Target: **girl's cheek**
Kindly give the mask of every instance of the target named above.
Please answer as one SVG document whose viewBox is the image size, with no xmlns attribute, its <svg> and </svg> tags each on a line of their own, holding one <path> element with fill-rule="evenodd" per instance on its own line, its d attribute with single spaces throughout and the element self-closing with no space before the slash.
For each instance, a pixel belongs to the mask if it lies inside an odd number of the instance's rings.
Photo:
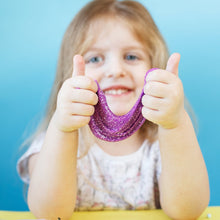
<svg viewBox="0 0 220 220">
<path fill-rule="evenodd" d="M 94 70 L 93 72 L 90 68 L 86 67 L 85 70 L 85 76 L 91 77 L 91 78 L 95 77 Z"/>
<path fill-rule="evenodd" d="M 85 75 L 99 82 L 102 78 L 104 74 L 103 75 L 100 71 L 89 68 L 86 68 L 85 71 Z"/>
</svg>

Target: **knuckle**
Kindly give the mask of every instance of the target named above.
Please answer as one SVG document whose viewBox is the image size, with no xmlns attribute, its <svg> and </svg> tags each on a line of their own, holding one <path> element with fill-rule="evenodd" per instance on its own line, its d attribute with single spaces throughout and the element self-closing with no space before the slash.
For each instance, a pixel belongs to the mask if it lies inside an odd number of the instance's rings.
<svg viewBox="0 0 220 220">
<path fill-rule="evenodd" d="M 151 107 L 154 106 L 155 101 L 153 97 L 149 96 L 146 96 L 145 101 L 145 106 L 153 108 Z"/>
<path fill-rule="evenodd" d="M 88 86 L 87 84 L 88 89 L 89 89 L 94 92 L 97 92 L 98 88 L 97 83 L 92 79 L 88 77 L 87 80 L 88 78 Z"/>
<path fill-rule="evenodd" d="M 90 91 L 89 100 L 89 101 L 92 105 L 96 105 L 98 101 L 98 97 L 96 93 Z"/>
<path fill-rule="evenodd" d="M 93 79 L 92 79 L 88 77 L 84 76 L 84 79 L 83 80 L 85 84 L 85 88 L 93 90 L 94 89 L 96 85 L 93 84 L 96 84 Z"/>
<path fill-rule="evenodd" d="M 95 111 L 95 107 L 94 106 L 90 106 L 90 116 L 94 114 Z"/>
<path fill-rule="evenodd" d="M 145 107 L 142 107 L 142 114 L 146 119 L 147 117 L 147 112 Z"/>
<path fill-rule="evenodd" d="M 144 89 L 145 94 L 148 94 L 151 88 L 150 83 L 149 81 L 145 86 Z"/>
<path fill-rule="evenodd" d="M 89 105 L 87 106 L 86 107 L 84 116 L 85 115 L 86 116 L 90 116 L 94 114 L 95 109 L 94 106 Z"/>
<path fill-rule="evenodd" d="M 158 69 L 151 72 L 152 77 L 156 78 L 159 77 L 160 73 L 161 75 L 161 70 Z"/>
<path fill-rule="evenodd" d="M 147 101 L 146 95 L 145 94 L 142 98 L 142 100 L 141 100 L 143 105 L 145 106 L 146 105 L 146 101 Z"/>
<path fill-rule="evenodd" d="M 90 117 L 88 116 L 76 116 L 74 115 L 72 119 L 72 127 L 76 127 L 79 128 L 89 123 L 90 119 Z"/>
<path fill-rule="evenodd" d="M 152 122 L 154 122 L 154 118 L 151 110 L 148 109 L 144 107 L 142 109 L 142 114 L 144 118 Z"/>
<path fill-rule="evenodd" d="M 88 116 L 84 116 L 82 120 L 81 121 L 81 126 L 84 126 L 89 123 L 90 119 L 90 117 Z"/>
<path fill-rule="evenodd" d="M 153 105 L 155 101 L 155 99 L 151 96 L 149 96 L 147 100 L 147 101 L 149 105 Z"/>
<path fill-rule="evenodd" d="M 142 114 L 146 119 L 150 119 L 150 113 L 149 109 L 145 108 L 147 107 L 142 107 Z"/>
<path fill-rule="evenodd" d="M 83 88 L 86 88 L 84 89 L 89 88 L 91 87 L 91 81 L 88 77 L 84 76 L 79 76 L 79 80 L 82 82 L 83 86 Z"/>
<path fill-rule="evenodd" d="M 61 89 L 63 89 L 67 87 L 70 87 L 72 79 L 70 78 L 69 78 L 65 80 L 62 85 Z"/>
</svg>

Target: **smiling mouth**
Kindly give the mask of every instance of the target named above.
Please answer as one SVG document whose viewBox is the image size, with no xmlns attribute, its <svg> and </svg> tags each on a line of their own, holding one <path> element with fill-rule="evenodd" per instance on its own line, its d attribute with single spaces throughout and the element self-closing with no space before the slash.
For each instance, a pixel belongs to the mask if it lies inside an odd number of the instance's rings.
<svg viewBox="0 0 220 220">
<path fill-rule="evenodd" d="M 121 95 L 126 94 L 132 90 L 126 89 L 112 89 L 104 91 L 104 94 L 107 95 Z"/>
</svg>

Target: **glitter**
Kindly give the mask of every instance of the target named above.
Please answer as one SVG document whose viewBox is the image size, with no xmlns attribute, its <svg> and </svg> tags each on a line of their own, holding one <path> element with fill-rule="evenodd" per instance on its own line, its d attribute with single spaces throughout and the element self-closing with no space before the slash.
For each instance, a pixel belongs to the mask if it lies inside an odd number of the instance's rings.
<svg viewBox="0 0 220 220">
<path fill-rule="evenodd" d="M 98 88 L 97 94 L 99 101 L 95 107 L 95 111 L 89 123 L 90 128 L 94 135 L 98 138 L 106 141 L 113 142 L 119 141 L 127 138 L 137 131 L 143 124 L 146 120 L 142 114 L 142 108 L 143 106 L 141 100 L 144 93 L 144 88 L 141 93 L 141 94 L 135 104 L 132 108 L 127 114 L 120 116 L 116 115 L 112 112 L 107 104 L 106 98 L 103 91 L 100 88 L 99 84 L 97 82 Z M 147 74 L 158 68 L 154 68 L 149 70 L 146 74 L 145 79 L 146 84 L 146 78 Z"/>
</svg>

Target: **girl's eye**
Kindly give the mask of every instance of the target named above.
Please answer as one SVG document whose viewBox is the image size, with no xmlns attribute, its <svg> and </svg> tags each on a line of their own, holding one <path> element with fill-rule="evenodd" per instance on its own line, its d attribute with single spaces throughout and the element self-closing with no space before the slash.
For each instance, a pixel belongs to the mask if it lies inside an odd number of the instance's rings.
<svg viewBox="0 0 220 220">
<path fill-rule="evenodd" d="M 88 62 L 91 63 L 98 63 L 103 61 L 102 57 L 98 56 L 93 56 L 95 57 L 90 58 Z"/>
<path fill-rule="evenodd" d="M 138 58 L 138 57 L 134 55 L 126 55 L 126 59 L 130 61 L 131 59 L 131 61 L 139 59 Z"/>
</svg>

